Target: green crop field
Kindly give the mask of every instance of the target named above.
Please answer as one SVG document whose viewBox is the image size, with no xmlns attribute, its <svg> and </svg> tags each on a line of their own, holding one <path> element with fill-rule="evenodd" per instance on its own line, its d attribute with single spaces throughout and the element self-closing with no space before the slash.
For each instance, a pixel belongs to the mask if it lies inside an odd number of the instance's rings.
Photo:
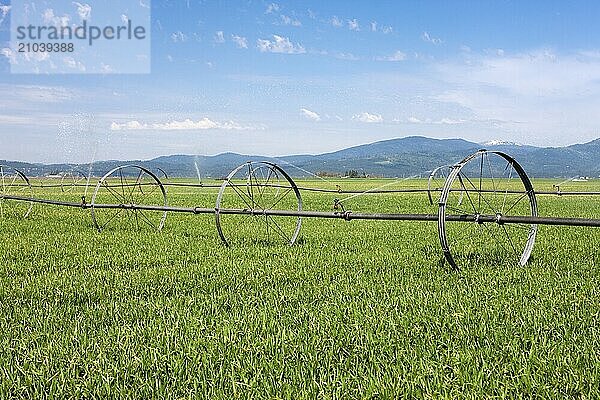
<svg viewBox="0 0 600 400">
<path fill-rule="evenodd" d="M 119 218 L 100 234 L 94 229 L 89 210 L 37 205 L 25 221 L 8 215 L 0 220 L 0 398 L 404 398 L 510 398 L 521 397 L 594 399 L 600 397 L 600 229 L 540 226 L 531 262 L 523 268 L 484 247 L 479 254 L 465 259 L 459 271 L 451 271 L 441 260 L 436 222 L 399 222 L 305 219 L 296 246 L 253 240 L 253 225 L 229 224 L 232 247 L 223 246 L 217 234 L 213 215 L 169 214 L 163 232 L 136 227 Z M 424 194 L 367 194 L 344 201 L 345 208 L 356 212 L 437 213 Z M 538 196 L 540 216 L 600 217 L 600 197 Z M 169 205 L 214 207 L 217 189 L 168 187 Z M 332 182 L 298 180 L 299 186 L 322 187 L 338 184 L 344 189 L 366 190 L 390 183 L 384 180 L 355 179 Z M 333 200 L 348 195 L 302 192 L 305 210 L 332 211 Z M 79 201 L 83 189 L 34 188 L 35 197 Z M 568 183 L 561 190 L 600 190 L 600 181 Z M 426 187 L 428 182 L 414 178 L 386 188 Z M 533 181 L 537 190 L 552 190 L 552 180 Z"/>
</svg>

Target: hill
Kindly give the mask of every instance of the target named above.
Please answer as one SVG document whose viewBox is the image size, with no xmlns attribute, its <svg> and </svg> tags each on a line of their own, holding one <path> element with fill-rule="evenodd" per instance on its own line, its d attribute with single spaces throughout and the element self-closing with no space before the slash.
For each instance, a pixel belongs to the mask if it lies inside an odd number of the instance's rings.
<svg viewBox="0 0 600 400">
<path fill-rule="evenodd" d="M 225 153 L 214 156 L 177 155 L 163 156 L 150 160 L 135 160 L 121 161 L 113 160 L 96 162 L 91 167 L 92 174 L 98 176 L 119 165 L 128 164 L 141 164 L 156 170 L 160 168 L 172 177 L 208 177 L 221 178 L 238 165 L 250 160 L 268 160 L 279 164 L 293 176 L 308 176 L 313 173 L 343 174 L 350 170 L 365 174 L 389 177 L 420 175 L 425 176 L 437 166 L 454 163 L 471 153 L 483 147 L 492 150 L 503 151 L 515 157 L 532 177 L 562 177 L 585 176 L 597 177 L 600 173 L 600 138 L 588 143 L 568 146 L 543 148 L 496 141 L 483 145 L 461 139 L 435 139 L 416 136 L 392 139 L 352 147 L 333 152 L 316 155 L 293 155 L 274 158 L 257 155 L 245 155 L 233 153 Z M 0 160 L 0 164 L 13 166 L 32 176 L 40 176 L 74 170 L 89 171 L 90 165 L 54 164 L 49 165 Z"/>
</svg>

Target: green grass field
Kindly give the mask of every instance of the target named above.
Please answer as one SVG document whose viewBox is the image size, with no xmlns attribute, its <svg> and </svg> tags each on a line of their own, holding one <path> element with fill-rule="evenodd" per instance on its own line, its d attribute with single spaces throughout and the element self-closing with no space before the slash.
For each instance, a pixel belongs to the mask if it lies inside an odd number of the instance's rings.
<svg viewBox="0 0 600 400">
<path fill-rule="evenodd" d="M 28 219 L 3 218 L 0 222 L 0 398 L 402 398 L 509 398 L 522 397 L 591 399 L 600 397 L 600 229 L 540 226 L 532 261 L 523 268 L 483 252 L 454 273 L 441 263 L 436 223 L 322 220 L 304 219 L 298 245 L 251 243 L 251 228 L 238 229 L 242 240 L 228 249 L 221 244 L 211 215 L 169 214 L 164 231 L 138 230 L 126 224 L 99 233 L 94 230 L 89 211 L 37 205 Z M 437 213 L 437 207 L 429 205 L 426 194 L 361 195 L 344 203 L 354 212 Z M 540 216 L 600 217 L 600 197 L 538 197 Z M 170 205 L 214 207 L 216 189 L 168 188 Z M 303 193 L 304 209 L 330 211 L 336 194 Z M 35 189 L 37 197 L 79 201 L 79 191 L 64 193 L 59 189 Z M 368 190 L 387 181 L 339 180 L 344 189 Z M 570 183 L 562 190 L 599 190 L 600 182 Z M 392 187 L 426 187 L 425 180 L 409 180 Z M 537 190 L 551 190 L 552 180 L 534 181 Z M 299 180 L 299 186 L 328 186 L 322 181 Z"/>
</svg>

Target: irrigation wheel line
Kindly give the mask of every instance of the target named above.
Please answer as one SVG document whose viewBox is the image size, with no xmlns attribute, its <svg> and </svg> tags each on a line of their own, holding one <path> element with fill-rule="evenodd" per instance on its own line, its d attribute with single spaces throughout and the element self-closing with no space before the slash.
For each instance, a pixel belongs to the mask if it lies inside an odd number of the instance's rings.
<svg viewBox="0 0 600 400">
<path fill-rule="evenodd" d="M 0 194 L 4 196 L 16 196 L 33 198 L 33 191 L 32 186 L 27 176 L 19 170 L 11 167 L 0 165 Z M 30 201 L 15 201 L 2 197 L 0 200 L 0 219 L 4 219 L 8 217 L 26 218 L 31 214 L 34 203 Z"/>
<path fill-rule="evenodd" d="M 222 183 L 215 203 L 215 219 L 217 231 L 222 241 L 228 247 L 231 243 L 230 237 L 234 234 L 256 242 L 283 242 L 292 246 L 297 239 L 301 228 L 302 216 L 298 215 L 274 215 L 269 212 L 280 210 L 292 210 L 296 212 L 302 212 L 303 205 L 300 191 L 291 177 L 279 166 L 271 162 L 264 161 L 254 162 L 250 161 L 239 166 L 232 171 Z M 242 214 L 233 214 L 222 211 L 226 209 L 236 209 L 241 210 Z"/>
<path fill-rule="evenodd" d="M 600 219 L 552 217 L 538 217 L 536 195 L 545 192 L 534 192 L 532 184 L 525 172 L 515 159 L 502 152 L 481 150 L 450 167 L 442 167 L 432 174 L 435 178 L 439 172 L 449 172 L 442 188 L 438 190 L 439 182 L 429 184 L 427 189 L 411 189 L 406 192 L 428 192 L 431 197 L 434 192 L 440 191 L 437 214 L 356 213 L 342 208 L 341 212 L 303 211 L 301 190 L 322 191 L 315 188 L 299 188 L 288 174 L 276 164 L 266 161 L 245 163 L 233 170 L 221 185 L 214 208 L 168 206 L 165 186 L 154 173 L 143 167 L 132 165 L 121 166 L 111 170 L 98 181 L 91 202 L 72 202 L 37 198 L 33 197 L 31 184 L 25 174 L 10 168 L 0 167 L 0 205 L 11 205 L 0 210 L 11 210 L 10 216 L 15 215 L 14 211 L 23 208 L 19 216 L 28 216 L 34 203 L 84 209 L 90 209 L 95 227 L 101 231 L 113 225 L 132 226 L 136 229 L 149 228 L 160 231 L 163 227 L 168 213 L 214 214 L 219 235 L 225 245 L 233 244 L 231 240 L 274 243 L 278 241 L 291 245 L 297 241 L 303 218 L 394 221 L 437 222 L 439 238 L 445 259 L 455 269 L 465 260 L 474 259 L 491 263 L 513 260 L 512 264 L 524 265 L 529 259 L 534 246 L 538 225 L 600 227 Z M 358 195 L 384 193 L 379 188 L 355 193 Z M 569 192 L 570 195 L 588 195 L 600 192 Z"/>
<path fill-rule="evenodd" d="M 474 254 L 481 254 L 484 249 L 477 243 L 483 240 L 492 243 L 497 251 L 505 253 L 505 257 L 511 258 L 521 266 L 527 264 L 533 249 L 538 227 L 536 223 L 507 223 L 511 217 L 538 218 L 537 202 L 533 185 L 522 167 L 514 158 L 500 151 L 480 150 L 453 166 L 440 195 L 438 214 L 438 233 L 441 246 L 445 259 L 452 268 L 458 268 L 457 255 L 468 258 Z M 474 224 L 458 224 L 452 221 L 457 216 L 473 218 Z M 490 215 L 495 217 L 490 221 Z"/>
<path fill-rule="evenodd" d="M 129 225 L 138 230 L 145 228 L 159 231 L 163 229 L 168 213 L 167 193 L 163 185 L 156 175 L 147 168 L 135 165 L 127 165 L 115 168 L 104 175 L 97 183 L 90 205 L 92 219 L 95 227 L 100 232 L 114 224 Z M 99 207 L 108 204 L 116 204 L 124 207 L 115 208 Z"/>
</svg>

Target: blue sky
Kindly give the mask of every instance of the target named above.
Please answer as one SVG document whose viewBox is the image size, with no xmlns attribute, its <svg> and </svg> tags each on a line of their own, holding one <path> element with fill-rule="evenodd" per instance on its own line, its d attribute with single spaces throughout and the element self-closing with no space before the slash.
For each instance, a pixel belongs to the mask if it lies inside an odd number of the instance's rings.
<svg viewBox="0 0 600 400">
<path fill-rule="evenodd" d="M 597 20 L 600 15 L 600 3 L 589 1 L 317 1 L 152 1 L 151 74 L 106 74 L 16 75 L 10 73 L 10 1 L 0 0 L 0 158 L 47 162 L 147 158 L 168 154 L 213 154 L 230 151 L 251 154 L 275 155 L 323 152 L 377 140 L 416 135 L 440 138 L 459 137 L 478 142 L 500 139 L 528 144 L 559 146 L 600 138 L 600 37 Z M 36 1 L 38 10 L 52 8 L 52 1 Z M 94 2 L 79 1 L 90 6 L 94 17 Z"/>
</svg>

